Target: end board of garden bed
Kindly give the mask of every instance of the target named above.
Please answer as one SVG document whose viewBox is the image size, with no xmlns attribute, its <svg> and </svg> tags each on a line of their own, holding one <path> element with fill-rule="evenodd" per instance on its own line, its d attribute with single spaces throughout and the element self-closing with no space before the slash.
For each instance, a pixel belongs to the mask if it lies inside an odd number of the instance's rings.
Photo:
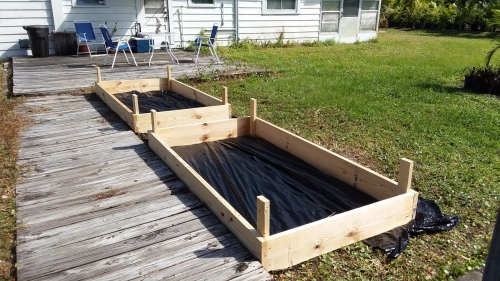
<svg viewBox="0 0 500 281">
<path fill-rule="evenodd" d="M 267 270 L 275 270 L 284 269 L 328 252 L 382 233 L 407 223 L 414 218 L 419 194 L 410 188 L 413 162 L 401 158 L 398 182 L 387 178 L 367 168 L 304 139 L 255 116 L 255 106 L 252 106 L 250 117 L 246 117 L 165 128 L 156 128 L 148 133 L 150 147 L 176 174 L 212 211 L 239 239 Z M 326 174 L 336 177 L 379 200 L 374 203 L 275 234 L 269 236 L 269 217 L 268 202 L 263 198 L 257 198 L 257 227 L 253 226 L 240 214 L 203 178 L 172 149 L 173 146 L 187 145 L 248 135 L 257 136 L 298 157 Z"/>
<path fill-rule="evenodd" d="M 183 83 L 171 78 L 170 69 L 168 69 L 167 78 L 128 80 L 119 80 L 101 81 L 98 68 L 98 80 L 95 86 L 96 94 L 116 113 L 133 129 L 135 133 L 145 133 L 152 128 L 151 123 L 151 117 L 150 113 L 139 113 L 139 106 L 136 98 L 133 99 L 133 108 L 129 108 L 114 95 L 132 91 L 142 92 L 166 90 L 174 92 L 204 105 L 204 107 L 157 112 L 157 120 L 159 128 L 171 127 L 201 122 L 206 122 L 218 120 L 228 119 L 232 117 L 232 108 L 227 99 L 227 88 L 223 86 L 222 93 L 222 100 L 216 98 Z"/>
</svg>

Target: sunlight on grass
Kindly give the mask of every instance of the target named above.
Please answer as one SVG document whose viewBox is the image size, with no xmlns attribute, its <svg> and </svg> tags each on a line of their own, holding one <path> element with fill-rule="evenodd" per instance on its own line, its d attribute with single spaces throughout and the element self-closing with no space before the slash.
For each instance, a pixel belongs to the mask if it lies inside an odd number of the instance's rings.
<svg viewBox="0 0 500 281">
<path fill-rule="evenodd" d="M 215 96 L 219 96 L 221 83 L 229 87 L 229 98 L 236 115 L 248 115 L 249 98 L 257 98 L 259 116 L 332 150 L 348 156 L 391 178 L 396 179 L 398 158 L 410 158 L 416 162 L 413 188 L 421 193 L 422 197 L 436 200 L 444 212 L 462 216 L 463 222 L 454 231 L 416 237 L 401 257 L 392 261 L 386 260 L 380 252 L 358 243 L 304 263 L 292 269 L 274 274 L 280 280 L 445 280 L 458 277 L 484 263 L 500 196 L 500 101 L 497 97 L 472 93 L 461 89 L 463 68 L 470 66 L 480 66 L 484 61 L 484 54 L 493 46 L 488 36 L 446 32 L 408 32 L 388 30 L 379 35 L 379 42 L 352 45 L 340 44 L 328 46 L 277 48 L 250 50 L 236 49 L 222 50 L 223 56 L 231 60 L 259 66 L 275 71 L 274 75 L 267 77 L 253 77 L 231 81 L 206 83 L 196 86 Z"/>
</svg>

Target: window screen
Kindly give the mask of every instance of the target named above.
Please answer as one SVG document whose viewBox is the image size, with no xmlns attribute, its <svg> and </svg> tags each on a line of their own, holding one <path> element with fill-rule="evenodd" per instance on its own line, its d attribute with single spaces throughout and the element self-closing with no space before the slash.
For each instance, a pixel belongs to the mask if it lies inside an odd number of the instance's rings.
<svg viewBox="0 0 500 281">
<path fill-rule="evenodd" d="M 267 0 L 267 9 L 270 10 L 295 10 L 296 8 L 296 0 Z"/>
<path fill-rule="evenodd" d="M 378 1 L 362 1 L 362 10 L 378 10 Z"/>
<path fill-rule="evenodd" d="M 196 4 L 214 4 L 214 0 L 191 0 L 191 3 Z"/>
<path fill-rule="evenodd" d="M 343 17 L 356 17 L 358 16 L 359 8 L 359 0 L 344 0 L 343 13 Z"/>
<path fill-rule="evenodd" d="M 81 6 L 106 6 L 106 0 L 76 0 L 76 5 Z"/>
</svg>

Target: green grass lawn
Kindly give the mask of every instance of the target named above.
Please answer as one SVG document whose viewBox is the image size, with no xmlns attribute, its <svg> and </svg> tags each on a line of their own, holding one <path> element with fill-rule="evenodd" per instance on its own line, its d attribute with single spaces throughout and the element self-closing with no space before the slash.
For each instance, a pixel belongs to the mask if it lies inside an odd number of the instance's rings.
<svg viewBox="0 0 500 281">
<path fill-rule="evenodd" d="M 256 98 L 258 102 L 258 116 L 363 164 L 386 176 L 396 179 L 399 158 L 405 157 L 415 161 L 413 188 L 426 198 L 436 200 L 444 212 L 461 216 L 463 221 L 455 230 L 431 235 L 424 235 L 414 238 L 402 256 L 394 260 L 387 260 L 382 253 L 360 242 L 324 255 L 282 272 L 274 272 L 278 280 L 446 280 L 455 278 L 484 264 L 500 199 L 500 101 L 497 97 L 462 91 L 462 71 L 466 66 L 482 66 L 486 52 L 494 45 L 485 34 L 471 34 L 385 30 L 379 34 L 378 42 L 348 45 L 340 44 L 332 46 L 221 50 L 225 58 L 274 70 L 275 74 L 265 77 L 256 76 L 228 81 L 213 81 L 196 86 L 215 96 L 220 96 L 220 86 L 229 86 L 229 99 L 237 116 L 249 114 L 249 98 Z"/>
</svg>

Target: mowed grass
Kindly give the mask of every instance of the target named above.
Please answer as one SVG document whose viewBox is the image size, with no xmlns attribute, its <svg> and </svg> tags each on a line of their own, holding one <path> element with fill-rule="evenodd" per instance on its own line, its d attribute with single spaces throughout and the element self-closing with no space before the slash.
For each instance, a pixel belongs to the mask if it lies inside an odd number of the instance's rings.
<svg viewBox="0 0 500 281">
<path fill-rule="evenodd" d="M 256 76 L 228 81 L 213 81 L 196 86 L 215 96 L 220 96 L 221 85 L 229 86 L 229 99 L 237 116 L 249 114 L 249 98 L 256 98 L 258 102 L 258 116 L 363 164 L 388 177 L 397 179 L 398 159 L 405 157 L 415 161 L 413 187 L 423 197 L 437 201 L 444 213 L 462 216 L 461 224 L 452 231 L 412 238 L 409 246 L 399 258 L 388 261 L 381 252 L 362 243 L 357 243 L 306 262 L 287 270 L 273 273 L 278 280 L 451 280 L 484 264 L 500 200 L 500 100 L 496 97 L 461 90 L 464 67 L 483 65 L 486 52 L 494 45 L 485 34 L 410 32 L 387 30 L 379 35 L 378 42 L 348 45 L 340 44 L 332 46 L 221 50 L 225 58 L 244 64 L 261 66 L 273 70 L 275 74 L 265 77 Z"/>
</svg>

